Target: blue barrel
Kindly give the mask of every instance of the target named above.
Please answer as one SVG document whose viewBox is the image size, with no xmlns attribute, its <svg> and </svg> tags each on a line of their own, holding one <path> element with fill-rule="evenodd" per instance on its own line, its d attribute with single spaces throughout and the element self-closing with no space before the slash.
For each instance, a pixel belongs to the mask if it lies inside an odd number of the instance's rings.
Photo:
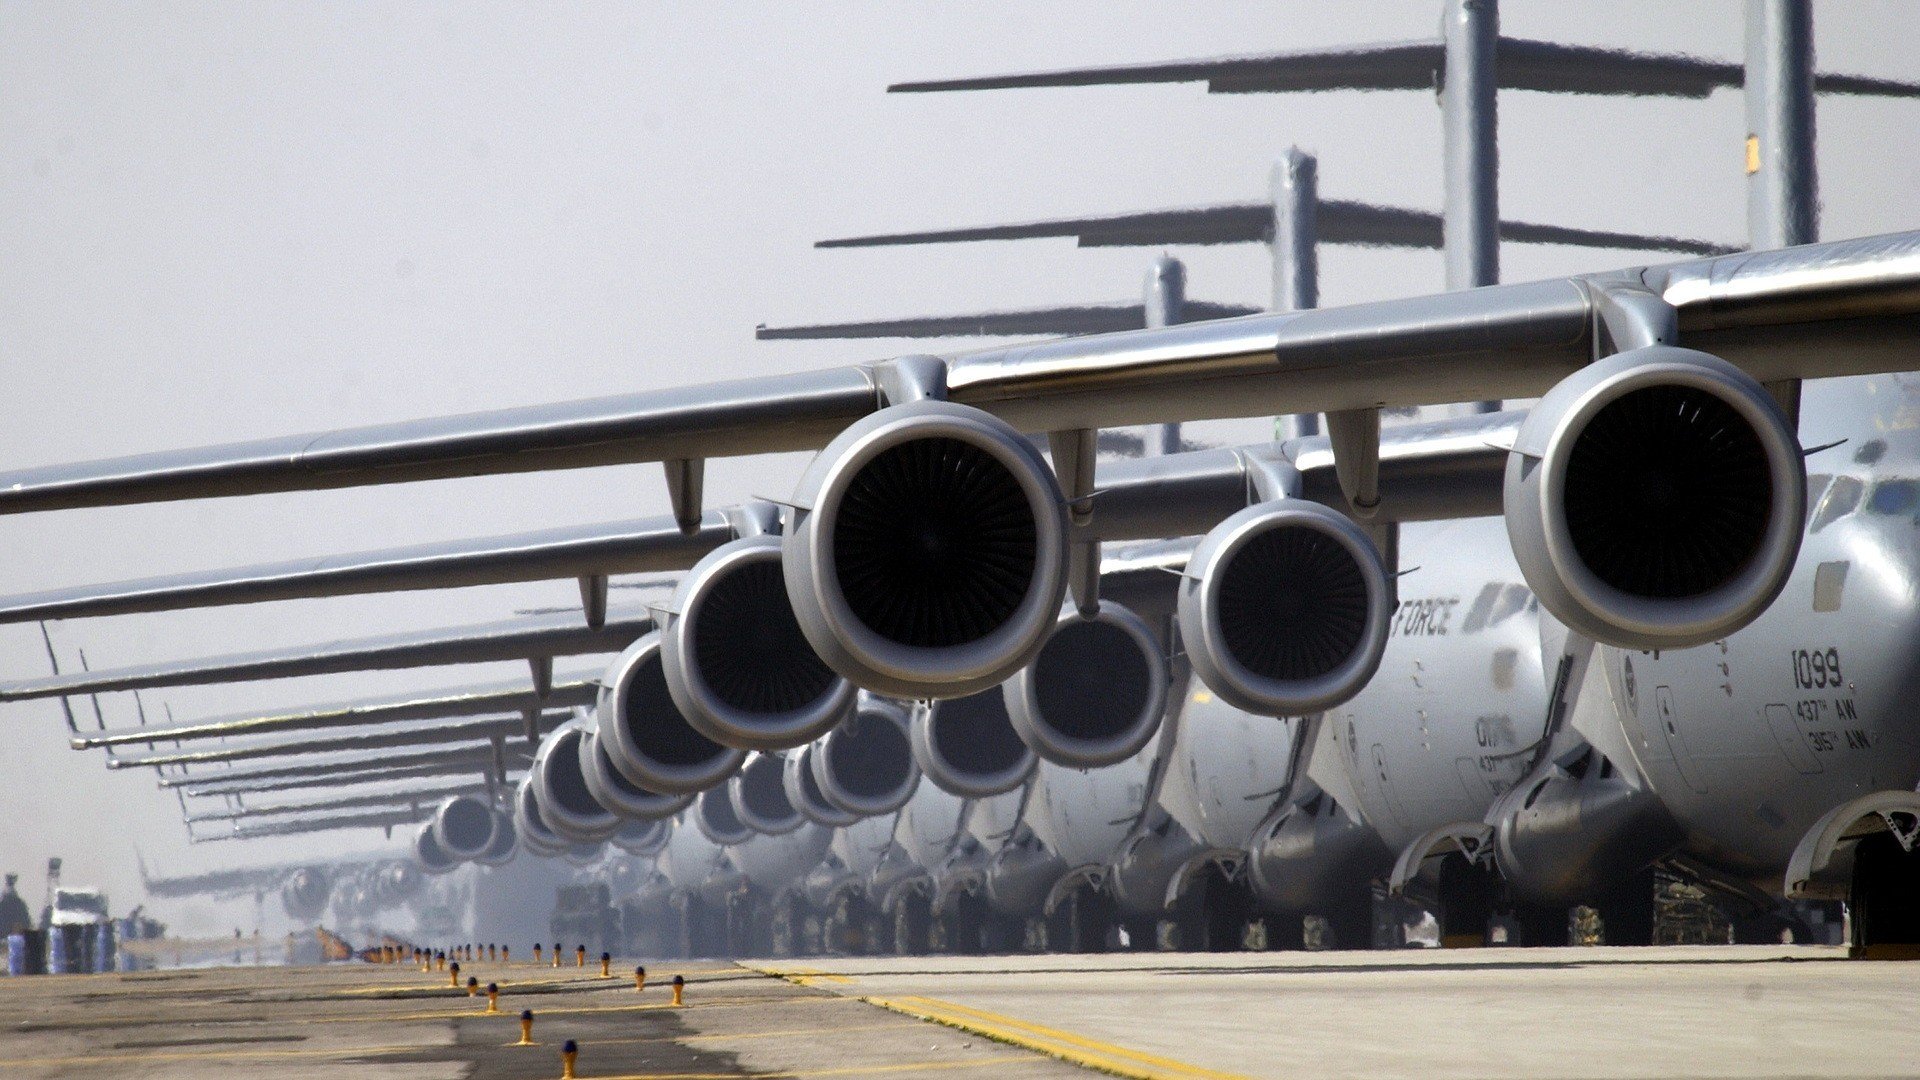
<svg viewBox="0 0 1920 1080">
<path fill-rule="evenodd" d="M 29 974 L 29 950 L 27 937 L 24 932 L 14 932 L 7 937 L 7 976 L 23 976 Z"/>
<path fill-rule="evenodd" d="M 64 926 L 53 926 L 48 929 L 46 947 L 47 954 L 46 969 L 49 974 L 60 974 L 69 973 L 71 968 L 68 937 Z"/>
</svg>

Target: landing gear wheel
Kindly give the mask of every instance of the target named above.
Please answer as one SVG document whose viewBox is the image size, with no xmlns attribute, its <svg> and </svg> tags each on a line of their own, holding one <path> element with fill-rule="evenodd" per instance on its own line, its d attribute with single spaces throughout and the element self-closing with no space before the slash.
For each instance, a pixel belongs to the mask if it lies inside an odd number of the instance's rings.
<svg viewBox="0 0 1920 1080">
<path fill-rule="evenodd" d="M 1851 922 L 1851 954 L 1860 959 L 1920 959 L 1920 850 L 1906 851 L 1891 833 L 1882 832 L 1860 839 L 1854 854 L 1854 872 L 1849 894 Z"/>
</svg>

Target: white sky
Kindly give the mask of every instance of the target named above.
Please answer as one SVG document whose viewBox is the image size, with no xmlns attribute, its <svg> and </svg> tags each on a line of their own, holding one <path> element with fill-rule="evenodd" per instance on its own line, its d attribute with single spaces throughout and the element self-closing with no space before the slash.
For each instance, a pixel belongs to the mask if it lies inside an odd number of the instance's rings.
<svg viewBox="0 0 1920 1080">
<path fill-rule="evenodd" d="M 1291 143 L 1318 153 L 1323 195 L 1438 209 L 1439 111 L 1427 93 L 1209 96 L 1197 85 L 887 96 L 884 85 L 907 79 L 1227 54 L 1431 36 L 1436 0 L 1386 2 L 697 5 L 11 3 L 0 5 L 0 459 L 9 468 L 875 359 L 921 348 L 907 343 L 755 343 L 754 325 L 1132 299 L 1152 251 L 1076 249 L 1067 241 L 850 251 L 812 251 L 827 236 L 1261 198 L 1272 157 Z M 666 511 L 657 466 L 0 518 L 0 593 Z M 1743 240 L 1742 98 L 1725 91 L 1703 101 L 1502 95 L 1502 213 L 1512 219 Z M 65 856 L 68 882 L 103 885 L 123 912 L 137 891 L 133 851 L 169 873 L 375 847 L 380 834 L 325 834 L 302 842 L 188 845 L 172 795 L 69 750 L 55 702 L 0 708 L 13 737 L 0 765 L 0 868 L 19 870 L 34 904 L 47 855 Z M 55 627 L 56 646 L 105 666 L 497 618 L 518 607 L 578 602 L 571 582 L 89 620 Z M 1913 228 L 1920 102 L 1828 99 L 1819 108 L 1824 238 Z M 1738 58 L 1743 44 L 1738 1 L 1508 0 L 1506 34 Z M 1820 68 L 1920 81 L 1915 7 L 1894 0 L 1818 4 Z M 514 676 L 515 665 L 444 672 L 335 677 L 161 692 L 177 719 Z M 1335 248 L 1322 251 L 1322 302 L 1330 305 L 1441 288 L 1437 254 Z M 1265 251 L 1241 246 L 1186 250 L 1191 297 L 1262 304 L 1270 291 Z M 706 486 L 715 505 L 791 486 L 803 462 L 779 458 L 712 463 Z M 1507 246 L 1503 276 L 1518 280 L 1636 263 L 1626 254 Z M 46 670 L 36 629 L 0 626 L 0 665 L 13 674 Z M 232 925 L 233 912 L 163 907 L 182 927 Z M 1262 423 L 1208 425 L 1210 438 L 1260 438 Z M 110 725 L 132 723 L 130 696 L 102 702 Z"/>
</svg>

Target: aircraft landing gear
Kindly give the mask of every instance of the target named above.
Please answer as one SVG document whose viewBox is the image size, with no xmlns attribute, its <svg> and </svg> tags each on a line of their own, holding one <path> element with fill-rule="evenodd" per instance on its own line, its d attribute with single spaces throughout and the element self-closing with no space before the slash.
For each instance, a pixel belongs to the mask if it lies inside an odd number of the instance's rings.
<svg viewBox="0 0 1920 1080">
<path fill-rule="evenodd" d="M 1851 919 L 1851 953 L 1859 959 L 1920 959 L 1920 847 L 1910 851 L 1890 832 L 1881 832 L 1862 838 L 1856 847 L 1848 902 Z"/>
<path fill-rule="evenodd" d="M 931 923 L 930 896 L 918 889 L 911 889 L 898 898 L 894 913 L 893 948 L 895 955 L 924 955 L 931 951 L 930 936 Z"/>
<path fill-rule="evenodd" d="M 1653 943 L 1655 919 L 1655 871 L 1650 867 L 1632 875 L 1595 900 L 1591 905 L 1600 915 L 1604 943 L 1608 945 L 1649 945 Z"/>
<path fill-rule="evenodd" d="M 1438 871 L 1437 903 L 1435 912 L 1439 925 L 1441 946 L 1447 948 L 1476 947 L 1490 943 L 1489 933 L 1500 883 L 1492 865 L 1476 865 L 1457 851 L 1442 859 Z"/>
</svg>

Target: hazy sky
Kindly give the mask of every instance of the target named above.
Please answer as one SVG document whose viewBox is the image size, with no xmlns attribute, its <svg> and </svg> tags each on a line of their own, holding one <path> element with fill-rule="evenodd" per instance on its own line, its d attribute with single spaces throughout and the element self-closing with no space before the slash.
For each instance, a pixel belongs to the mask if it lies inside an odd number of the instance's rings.
<svg viewBox="0 0 1920 1080">
<path fill-rule="evenodd" d="M 887 96 L 890 81 L 1421 37 L 1435 32 L 1437 0 L 1354 3 L 590 4 L 90 4 L 0 2 L 0 462 L 15 467 L 869 360 L 921 348 L 905 343 L 755 343 L 754 325 L 1134 298 L 1150 250 L 1076 250 L 1069 240 L 845 252 L 810 249 L 825 236 L 1262 198 L 1272 157 L 1292 143 L 1319 154 L 1323 195 L 1438 209 L 1439 111 L 1429 93 L 1209 96 L 1197 85 Z M 656 465 L 503 478 L 0 518 L 0 593 L 666 511 Z M 1508 218 L 1743 241 L 1742 100 L 1728 91 L 1702 101 L 1502 95 L 1502 211 Z M 378 847 L 378 832 L 247 844 L 187 844 L 176 803 L 144 772 L 106 773 L 99 755 L 69 752 L 55 702 L 0 707 L 12 737 L 0 765 L 0 868 L 19 870 L 36 904 L 47 855 L 65 856 L 68 882 L 104 885 L 122 912 L 137 893 L 134 850 L 167 873 Z M 71 622 L 53 629 L 59 652 L 105 666 L 503 617 L 518 607 L 578 602 L 571 581 Z M 1835 99 L 1819 105 L 1823 238 L 1915 227 L 1920 102 Z M 1507 0 L 1502 29 L 1512 35 L 1739 58 L 1743 41 L 1738 1 Z M 1821 68 L 1920 81 L 1920 10 L 1897 0 L 1817 4 Z M 251 683 L 153 694 L 177 719 L 512 677 L 518 667 Z M 1439 290 L 1437 254 L 1334 248 L 1321 253 L 1323 304 Z M 1270 291 L 1265 250 L 1248 245 L 1186 250 L 1191 297 L 1262 304 Z M 706 487 L 714 504 L 790 488 L 803 462 L 789 457 L 712 463 Z M 1633 264 L 1628 254 L 1507 246 L 1507 281 Z M 36 629 L 0 626 L 0 663 L 9 674 L 46 670 Z M 233 913 L 170 906 L 176 924 L 211 926 Z M 1207 426 L 1216 439 L 1260 437 L 1252 421 Z M 132 723 L 130 696 L 102 701 L 110 725 Z"/>
</svg>

